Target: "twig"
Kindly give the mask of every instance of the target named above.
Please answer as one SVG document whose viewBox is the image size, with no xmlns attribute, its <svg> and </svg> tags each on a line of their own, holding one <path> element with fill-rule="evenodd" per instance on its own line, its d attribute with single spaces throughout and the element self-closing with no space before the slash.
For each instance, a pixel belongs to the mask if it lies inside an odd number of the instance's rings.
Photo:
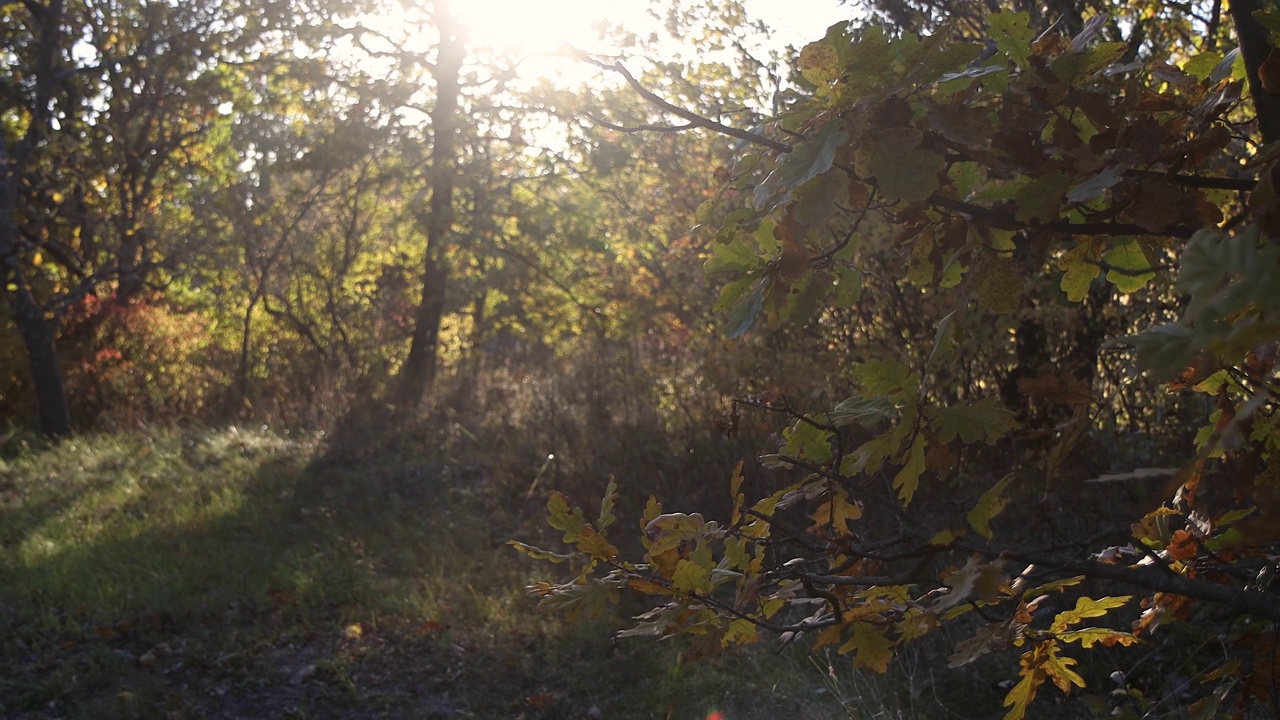
<svg viewBox="0 0 1280 720">
<path fill-rule="evenodd" d="M 663 110 L 686 120 L 689 124 L 681 129 L 704 128 L 754 144 L 761 145 L 782 153 L 788 153 L 792 150 L 791 146 L 760 134 L 725 125 L 673 104 L 644 87 L 626 68 L 621 62 L 607 63 L 597 60 L 584 52 L 578 51 L 578 55 L 585 61 L 603 69 L 620 74 L 631 88 L 647 101 Z M 665 132 L 674 131 L 675 126 L 658 126 L 653 129 Z"/>
</svg>

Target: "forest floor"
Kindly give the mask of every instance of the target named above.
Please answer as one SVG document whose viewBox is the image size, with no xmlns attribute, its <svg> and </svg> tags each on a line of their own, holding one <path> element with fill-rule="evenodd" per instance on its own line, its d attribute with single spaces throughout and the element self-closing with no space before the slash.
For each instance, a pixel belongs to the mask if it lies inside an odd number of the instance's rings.
<svg viewBox="0 0 1280 720">
<path fill-rule="evenodd" d="M 904 681 L 861 676 L 797 647 L 780 651 L 775 646 L 692 663 L 678 662 L 679 645 L 641 638 L 611 639 L 618 620 L 575 622 L 536 609 L 524 586 L 553 574 L 509 549 L 506 539 L 542 539 L 539 502 L 497 480 L 491 468 L 447 458 L 392 457 L 344 463 L 323 460 L 316 440 L 231 429 L 83 436 L 54 446 L 9 444 L 0 462 L 0 718 L 30 720 L 58 718 L 526 718 L 804 718 L 936 716 L 912 712 Z M 998 714 L 999 695 L 992 693 L 989 707 L 972 707 L 971 718 Z"/>
</svg>

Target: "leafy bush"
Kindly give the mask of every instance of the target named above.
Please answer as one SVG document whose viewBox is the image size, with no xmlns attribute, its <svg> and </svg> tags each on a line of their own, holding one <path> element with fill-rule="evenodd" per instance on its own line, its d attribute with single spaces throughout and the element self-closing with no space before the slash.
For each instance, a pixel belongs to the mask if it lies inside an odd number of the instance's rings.
<svg viewBox="0 0 1280 720">
<path fill-rule="evenodd" d="M 717 304 L 733 337 L 759 333 L 761 325 L 794 333 L 812 323 L 849 349 L 849 366 L 829 383 L 852 385 L 852 396 L 823 410 L 772 392 L 745 403 L 789 418 L 776 452 L 761 458 L 777 480 L 763 488 L 732 472 L 727 517 L 715 520 L 649 499 L 642 520 L 643 557 L 631 560 L 608 533 L 615 520 L 616 492 L 589 514 L 556 494 L 547 508 L 566 550 L 515 545 L 535 558 L 571 564 L 570 579 L 531 587 L 546 605 L 576 612 L 602 606 L 629 590 L 655 602 L 625 634 L 690 635 L 694 655 L 756 641 L 766 634 L 801 637 L 852 655 L 854 666 L 883 673 L 900 649 L 946 627 L 968 636 L 952 648 L 952 667 L 1004 649 L 1019 655 L 1017 677 L 1004 698 L 1008 720 L 1023 718 L 1047 682 L 1065 693 L 1088 685 L 1078 658 L 1160 641 L 1160 628 L 1182 621 L 1219 624 L 1221 655 L 1197 671 L 1198 684 L 1148 707 L 1201 717 L 1269 712 L 1280 681 L 1273 654 L 1280 611 L 1272 586 L 1280 510 L 1275 467 L 1280 251 L 1275 250 L 1275 149 L 1239 132 L 1255 119 L 1266 143 L 1276 120 L 1241 103 L 1247 75 L 1257 96 L 1259 69 L 1236 54 L 1202 53 L 1175 65 L 1131 56 L 1127 42 L 1096 42 L 1106 17 L 1090 19 L 1074 38 L 1032 27 L 1025 12 L 990 15 L 986 48 L 946 29 L 926 37 L 840 23 L 799 54 L 802 96 L 758 134 L 735 133 L 749 144 L 700 216 L 718 227 L 706 270 L 725 282 Z M 1148 482 L 1127 520 L 1090 516 L 1089 491 L 1132 486 Z M 1109 459 L 1084 457 L 1088 448 L 1132 448 Z M 1236 14 L 1236 22 L 1278 25 L 1275 17 Z M 1164 400 L 1157 385 L 1131 381 L 1140 373 L 1179 395 Z M 1256 168 L 1259 179 L 1238 177 L 1240 167 Z"/>
</svg>

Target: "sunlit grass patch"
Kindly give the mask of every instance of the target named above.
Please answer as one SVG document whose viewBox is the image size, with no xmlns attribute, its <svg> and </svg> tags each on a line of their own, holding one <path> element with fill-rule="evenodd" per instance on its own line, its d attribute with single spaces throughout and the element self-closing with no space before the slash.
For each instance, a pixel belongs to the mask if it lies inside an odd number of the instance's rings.
<svg viewBox="0 0 1280 720">
<path fill-rule="evenodd" d="M 737 655 L 698 664 L 678 664 L 679 647 L 640 639 L 611 640 L 617 620 L 576 623 L 539 611 L 524 589 L 544 572 L 507 548 L 505 540 L 531 532 L 542 501 L 523 498 L 529 479 L 516 475 L 517 489 L 497 481 L 477 457 L 388 456 L 352 465 L 318 459 L 314 440 L 224 429 L 79 438 L 0 461 L 0 664 L 17 670 L 0 676 L 0 717 L 207 717 L 215 711 L 247 717 L 344 717 L 386 712 L 391 717 L 590 717 L 633 718 L 700 718 L 719 708 L 729 717 L 762 717 L 811 705 L 821 679 L 791 655 Z"/>
</svg>

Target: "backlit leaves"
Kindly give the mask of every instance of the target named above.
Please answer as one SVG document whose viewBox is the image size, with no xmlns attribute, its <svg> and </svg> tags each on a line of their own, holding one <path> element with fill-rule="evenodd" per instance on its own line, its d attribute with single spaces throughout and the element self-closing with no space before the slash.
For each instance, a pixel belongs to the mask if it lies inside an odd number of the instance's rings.
<svg viewBox="0 0 1280 720">
<path fill-rule="evenodd" d="M 975 506 L 967 515 L 967 520 L 970 526 L 981 536 L 990 539 L 993 535 L 990 526 L 991 520 L 998 515 L 1007 507 L 1010 500 L 1003 495 L 1004 491 L 1013 480 L 1013 476 L 1009 475 L 1000 481 L 988 491 L 984 492 Z"/>
<path fill-rule="evenodd" d="M 1019 680 L 1004 699 L 1010 719 L 1022 718 L 1046 681 L 1064 693 L 1085 683 L 1065 649 L 1095 650 L 1136 644 L 1136 634 L 1086 624 L 1132 601 L 1130 597 L 1083 598 L 1088 563 L 1140 564 L 1143 549 L 1072 547 L 1053 568 L 1027 566 L 1011 579 L 1003 570 L 1019 550 L 997 518 L 1034 494 L 1013 481 L 1042 471 L 1051 491 L 1082 471 L 1071 464 L 1103 426 L 1135 411 L 1112 387 L 1124 381 L 1114 366 L 1132 356 L 1157 379 L 1179 378 L 1173 389 L 1215 393 L 1218 417 L 1201 435 L 1202 459 L 1227 456 L 1226 442 L 1280 448 L 1271 406 L 1280 324 L 1280 251 L 1244 213 L 1269 207 L 1275 192 L 1265 181 L 1245 199 L 1248 167 L 1237 156 L 1251 130 L 1234 75 L 1238 55 L 1194 54 L 1180 68 L 1144 59 L 1120 66 L 1132 48 L 1110 36 L 1106 17 L 1090 18 L 1078 38 L 1032 27 L 1028 13 L 999 12 L 985 17 L 995 56 L 974 65 L 980 46 L 955 41 L 950 29 L 925 38 L 841 24 L 799 54 L 801 85 L 810 90 L 765 128 L 794 151 L 751 155 L 722 191 L 730 206 L 705 267 L 725 283 L 718 304 L 736 337 L 765 317 L 771 328 L 814 331 L 821 340 L 851 345 L 840 379 L 854 395 L 833 407 L 807 407 L 799 396 L 763 405 L 782 416 L 778 454 L 764 456 L 772 485 L 753 506 L 740 472 L 733 474 L 731 526 L 652 514 L 645 571 L 659 584 L 650 593 L 678 606 L 663 618 L 692 617 L 691 627 L 725 645 L 756 638 L 736 612 L 778 622 L 787 638 L 813 630 L 818 644 L 852 654 L 855 665 L 883 672 L 898 645 L 961 618 L 983 618 L 978 632 L 955 648 L 953 665 L 1008 647 L 1023 648 Z M 1185 483 L 1176 503 L 1134 527 L 1134 536 L 1184 579 L 1224 559 L 1207 557 L 1247 536 L 1182 506 L 1195 500 Z M 1107 344 L 1078 323 L 1095 322 L 1129 331 L 1155 306 L 1162 324 Z M 1135 633 L 1188 609 L 1170 593 L 1151 596 Z M 917 501 L 927 476 L 946 494 L 963 488 L 971 503 Z M 1055 512 L 1074 512 L 1074 499 L 1036 489 Z M 877 547 L 896 515 L 912 530 Z M 1170 321 L 1174 293 L 1191 299 L 1181 319 Z M 733 612 L 695 604 L 714 590 Z M 611 548 L 578 542 L 591 559 L 611 558 Z M 1270 170 L 1276 151 L 1261 148 L 1252 167 Z M 1075 606 L 1052 614 L 1053 594 Z M 1178 267 L 1172 292 L 1162 272 Z M 562 510 L 558 523 L 573 527 L 573 514 Z M 1105 352 L 1109 380 L 1096 377 Z"/>
<path fill-rule="evenodd" d="M 1079 598 L 1074 608 L 1057 614 L 1050 628 L 1050 632 L 1060 632 L 1087 619 L 1103 616 L 1111 610 L 1123 606 L 1131 600 L 1131 596 L 1121 596 L 1117 597 L 1106 597 L 1095 600 L 1087 597 Z"/>
<path fill-rule="evenodd" d="M 927 199 L 939 186 L 936 174 L 946 169 L 946 161 L 938 154 L 920 147 L 923 137 L 920 131 L 913 128 L 894 128 L 874 134 L 874 141 L 861 145 L 856 156 L 855 167 L 860 176 L 875 179 L 882 194 L 890 200 L 917 201 Z"/>
<path fill-rule="evenodd" d="M 929 408 L 925 413 L 930 419 L 930 426 L 944 443 L 958 438 L 965 444 L 980 442 L 992 445 L 1019 426 L 1014 413 L 1000 406 L 994 398 L 988 397 L 974 403 L 962 403 L 942 408 Z"/>
<path fill-rule="evenodd" d="M 1032 53 L 1031 46 L 1036 34 L 1029 26 L 1029 15 L 1025 12 L 999 12 L 986 17 L 990 35 L 1000 52 L 1022 69 L 1027 69 Z"/>
<path fill-rule="evenodd" d="M 848 135 L 840 127 L 839 122 L 828 123 L 812 137 L 795 146 L 783 159 L 777 168 L 755 189 L 754 204 L 756 210 L 762 210 L 781 193 L 787 193 L 831 169 L 837 149 L 847 141 Z"/>
<path fill-rule="evenodd" d="M 1133 238 L 1127 238 L 1117 244 L 1104 254 L 1102 260 L 1111 267 L 1107 274 L 1106 278 L 1122 292 L 1131 293 L 1143 288 L 1156 274 L 1149 269 L 1153 266 L 1139 242 Z"/>
</svg>

